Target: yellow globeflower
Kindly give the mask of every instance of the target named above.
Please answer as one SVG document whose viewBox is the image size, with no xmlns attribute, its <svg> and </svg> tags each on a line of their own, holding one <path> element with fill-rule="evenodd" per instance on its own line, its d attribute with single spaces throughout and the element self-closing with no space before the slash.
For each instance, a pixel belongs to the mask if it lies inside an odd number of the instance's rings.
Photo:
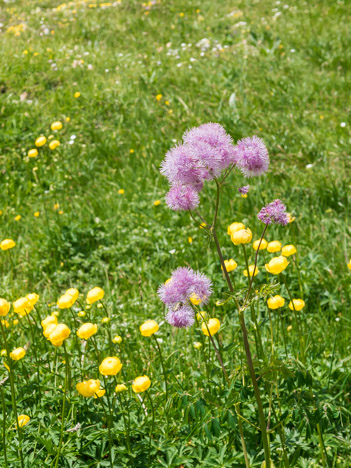
<svg viewBox="0 0 351 468">
<path fill-rule="evenodd" d="M 43 334 L 45 337 L 45 338 L 49 339 L 49 337 L 53 332 L 56 328 L 57 326 L 57 322 L 55 323 L 53 322 L 48 324 L 44 327 L 43 328 Z"/>
<path fill-rule="evenodd" d="M 118 393 L 122 392 L 127 390 L 127 388 L 125 384 L 118 384 L 115 388 L 115 392 Z"/>
<path fill-rule="evenodd" d="M 157 94 L 156 97 L 157 102 L 158 101 L 162 100 L 162 96 L 163 98 L 162 94 Z"/>
<path fill-rule="evenodd" d="M 200 342 L 194 342 L 193 345 L 194 348 L 198 350 L 201 349 L 202 345 L 202 343 Z"/>
<path fill-rule="evenodd" d="M 245 229 L 245 225 L 243 223 L 235 222 L 228 226 L 227 231 L 228 235 L 232 235 L 236 232 L 240 230 Z"/>
<path fill-rule="evenodd" d="M 40 297 L 38 294 L 34 293 L 29 293 L 31 294 L 27 294 L 26 297 L 31 305 L 34 306 L 38 301 Z"/>
<path fill-rule="evenodd" d="M 105 389 L 99 389 L 96 393 L 95 395 L 94 393 L 94 398 L 100 398 L 105 395 L 106 391 Z"/>
<path fill-rule="evenodd" d="M 155 333 L 159 330 L 159 326 L 157 322 L 153 320 L 148 320 L 144 322 L 139 328 L 142 336 L 148 337 L 154 334 Z"/>
<path fill-rule="evenodd" d="M 66 309 L 70 308 L 74 305 L 75 301 L 74 297 L 70 295 L 65 294 L 59 298 L 57 302 L 57 306 L 61 309 Z"/>
<path fill-rule="evenodd" d="M 38 155 L 38 150 L 35 148 L 28 151 L 28 157 L 33 158 L 37 157 Z"/>
<path fill-rule="evenodd" d="M 145 391 L 150 387 L 151 383 L 151 382 L 148 376 L 144 375 L 145 376 L 140 376 L 136 378 L 133 382 L 132 388 L 135 393 L 140 393 Z"/>
<path fill-rule="evenodd" d="M 273 242 L 269 242 L 267 247 L 267 251 L 271 253 L 279 252 L 280 251 L 282 246 L 281 242 L 277 241 L 271 241 Z"/>
<path fill-rule="evenodd" d="M 267 248 L 268 244 L 268 242 L 264 239 L 262 239 L 261 244 L 260 243 L 260 240 L 257 240 L 253 242 L 253 248 L 256 252 L 257 250 L 259 245 L 260 244 L 260 246 L 259 249 L 259 250 L 263 250 Z"/>
<path fill-rule="evenodd" d="M 87 294 L 86 301 L 88 304 L 92 304 L 99 300 L 101 300 L 104 296 L 104 290 L 99 287 L 95 287 L 89 291 L 88 292 Z"/>
<path fill-rule="evenodd" d="M 287 213 L 288 218 L 288 222 L 290 223 L 294 222 L 296 218 L 291 215 L 291 213 Z"/>
<path fill-rule="evenodd" d="M 12 360 L 17 361 L 21 359 L 25 356 L 26 352 L 24 348 L 22 347 L 21 347 L 14 349 L 9 355 Z"/>
<path fill-rule="evenodd" d="M 55 346 L 57 347 L 62 345 L 64 340 L 68 338 L 69 337 L 71 332 L 67 325 L 63 324 L 59 324 L 57 325 L 56 325 L 54 330 L 52 331 L 48 337 L 49 341 Z"/>
<path fill-rule="evenodd" d="M 252 239 L 252 234 L 251 229 L 247 228 L 245 229 L 241 229 L 235 232 L 231 235 L 231 239 L 232 241 L 235 245 L 246 244 L 250 243 Z"/>
<path fill-rule="evenodd" d="M 113 376 L 118 374 L 122 368 L 123 364 L 120 361 L 118 357 L 106 357 L 102 362 L 99 367 L 99 370 L 102 375 L 109 376 Z"/>
<path fill-rule="evenodd" d="M 234 271 L 237 267 L 237 263 L 233 260 L 235 259 L 231 259 L 227 260 L 224 260 L 224 262 L 227 272 L 229 272 Z M 221 265 L 221 269 L 223 270 L 223 268 Z"/>
<path fill-rule="evenodd" d="M 81 94 L 81 93 L 77 91 L 77 92 L 74 93 L 74 98 L 79 98 Z"/>
<path fill-rule="evenodd" d="M 34 212 L 34 216 L 37 217 L 41 216 L 40 215 L 40 213 L 41 212 L 38 211 Z"/>
<path fill-rule="evenodd" d="M 289 308 L 290 310 L 294 310 L 299 311 L 303 309 L 305 305 L 305 302 L 301 299 L 293 299 L 293 300 L 289 302 Z"/>
<path fill-rule="evenodd" d="M 19 221 L 21 219 L 21 215 L 17 215 L 14 219 L 15 221 Z"/>
<path fill-rule="evenodd" d="M 77 315 L 79 316 L 77 317 L 81 317 L 81 318 L 86 316 L 86 312 L 82 310 L 80 311 L 79 311 Z"/>
<path fill-rule="evenodd" d="M 123 189 L 119 189 L 118 192 L 118 194 L 123 195 L 125 192 L 125 190 Z"/>
<path fill-rule="evenodd" d="M 351 259 L 350 259 L 348 264 L 347 265 L 350 270 L 351 270 Z"/>
<path fill-rule="evenodd" d="M 206 327 L 206 322 L 203 322 L 201 328 L 203 333 L 207 336 L 209 336 L 209 334 L 208 329 L 210 332 L 210 333 L 212 336 L 216 334 L 220 328 L 220 321 L 216 318 L 212 318 L 207 322 L 207 326 Z"/>
<path fill-rule="evenodd" d="M 27 297 L 23 297 L 16 300 L 13 304 L 13 308 L 14 312 L 19 314 L 22 317 L 29 314 L 33 309 L 34 306 L 32 304 Z"/>
<path fill-rule="evenodd" d="M 38 147 L 40 147 L 45 145 L 47 140 L 45 136 L 41 136 L 36 139 L 35 144 Z"/>
<path fill-rule="evenodd" d="M 4 239 L 0 244 L 0 246 L 1 250 L 5 251 L 6 250 L 12 249 L 17 244 L 11 239 Z"/>
<path fill-rule="evenodd" d="M 271 259 L 269 263 L 265 265 L 266 270 L 270 273 L 273 274 L 279 274 L 283 271 L 285 270 L 289 263 L 285 257 L 283 256 L 278 256 L 280 257 L 275 257 Z"/>
<path fill-rule="evenodd" d="M 296 253 L 297 251 L 296 247 L 293 245 L 287 245 L 282 248 L 282 254 L 285 258 L 286 257 L 290 256 Z"/>
<path fill-rule="evenodd" d="M 55 326 L 58 322 L 58 320 L 56 316 L 54 315 L 50 315 L 41 321 L 42 328 L 45 329 L 47 327 L 51 324 L 55 324 Z"/>
<path fill-rule="evenodd" d="M 14 319 L 13 321 L 13 325 L 18 325 L 19 321 L 18 319 Z"/>
<path fill-rule="evenodd" d="M 76 383 L 76 388 L 79 393 L 83 396 L 88 398 L 94 396 L 100 389 L 100 382 L 99 380 L 89 379 L 91 380 L 84 381 L 77 384 Z"/>
<path fill-rule="evenodd" d="M 30 417 L 27 415 L 23 414 L 18 416 L 18 424 L 21 428 L 28 424 L 30 420 Z"/>
<path fill-rule="evenodd" d="M 190 300 L 193 305 L 198 305 L 204 300 L 200 298 L 197 294 L 193 293 L 190 297 Z"/>
<path fill-rule="evenodd" d="M 0 298 L 0 316 L 3 317 L 7 315 L 10 309 L 10 304 L 6 299 Z"/>
<path fill-rule="evenodd" d="M 122 343 L 123 340 L 121 336 L 117 335 L 112 339 L 112 341 L 113 343 L 118 344 Z"/>
<path fill-rule="evenodd" d="M 79 295 L 79 293 L 78 289 L 74 288 L 69 288 L 65 293 L 65 295 L 71 296 L 74 301 L 74 302 L 78 299 Z"/>
<path fill-rule="evenodd" d="M 154 206 L 159 206 L 161 202 L 160 200 L 156 200 L 155 202 L 154 200 Z"/>
<path fill-rule="evenodd" d="M 285 303 L 285 299 L 279 295 L 277 295 L 268 299 L 267 304 L 269 308 L 274 310 L 279 308 L 283 307 Z"/>
<path fill-rule="evenodd" d="M 63 126 L 61 122 L 59 121 L 55 121 L 57 122 L 53 122 L 51 125 L 51 129 L 54 130 L 61 130 Z"/>
<path fill-rule="evenodd" d="M 249 273 L 250 277 L 255 276 L 259 273 L 258 267 L 256 265 L 256 269 L 254 264 L 250 265 L 249 266 Z M 248 273 L 246 269 L 245 269 L 243 273 L 245 277 L 248 277 Z"/>
<path fill-rule="evenodd" d="M 97 328 L 98 328 L 96 324 L 89 323 L 85 323 L 79 328 L 77 332 L 77 336 L 82 339 L 88 340 L 90 337 L 97 333 Z"/>
<path fill-rule="evenodd" d="M 54 140 L 49 143 L 49 147 L 51 150 L 55 150 L 59 145 L 60 147 L 60 142 L 58 140 Z"/>
<path fill-rule="evenodd" d="M 110 318 L 108 317 L 104 317 L 101 319 L 101 323 L 104 324 L 106 324 L 110 322 Z"/>
</svg>

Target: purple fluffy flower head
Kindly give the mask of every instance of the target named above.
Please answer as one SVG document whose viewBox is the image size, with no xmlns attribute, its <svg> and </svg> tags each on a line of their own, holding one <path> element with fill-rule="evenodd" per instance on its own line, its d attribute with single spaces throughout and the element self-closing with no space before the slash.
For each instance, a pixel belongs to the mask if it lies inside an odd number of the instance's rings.
<svg viewBox="0 0 351 468">
<path fill-rule="evenodd" d="M 166 317 L 167 322 L 171 325 L 178 328 L 184 328 L 189 327 L 193 325 L 195 320 L 194 317 L 194 311 L 189 305 L 184 305 L 178 308 L 170 309 L 169 310 Z"/>
<path fill-rule="evenodd" d="M 239 141 L 236 148 L 237 154 L 237 166 L 242 170 L 243 174 L 247 177 L 257 176 L 261 175 L 267 171 L 269 164 L 269 158 L 267 149 L 262 139 L 256 136 L 249 138 L 245 138 Z"/>
<path fill-rule="evenodd" d="M 199 198 L 198 194 L 196 190 L 190 186 L 174 185 L 170 190 L 166 196 L 166 202 L 168 206 L 172 209 L 176 211 L 183 210 L 192 210 L 196 208 L 199 204 Z"/>
<path fill-rule="evenodd" d="M 238 188 L 238 192 L 243 195 L 245 195 L 249 192 L 250 186 L 251 185 L 248 185 Z"/>
<path fill-rule="evenodd" d="M 281 200 L 277 199 L 262 208 L 258 215 L 258 219 L 260 219 L 266 225 L 274 223 L 284 225 L 288 224 L 289 220 L 288 215 L 286 211 L 286 207 Z"/>
</svg>

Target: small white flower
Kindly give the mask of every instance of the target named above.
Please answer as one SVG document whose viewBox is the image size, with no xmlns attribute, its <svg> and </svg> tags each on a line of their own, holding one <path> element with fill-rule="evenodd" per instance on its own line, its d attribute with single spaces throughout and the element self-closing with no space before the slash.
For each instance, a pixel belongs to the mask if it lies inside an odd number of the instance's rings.
<svg viewBox="0 0 351 468">
<path fill-rule="evenodd" d="M 346 122 L 341 122 L 340 125 L 340 127 L 344 128 L 345 126 L 346 128 Z"/>
</svg>

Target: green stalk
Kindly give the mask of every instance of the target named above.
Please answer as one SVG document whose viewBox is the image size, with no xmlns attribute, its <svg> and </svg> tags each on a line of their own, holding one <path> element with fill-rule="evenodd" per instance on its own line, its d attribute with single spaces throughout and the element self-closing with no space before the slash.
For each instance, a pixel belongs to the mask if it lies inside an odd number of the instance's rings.
<svg viewBox="0 0 351 468">
<path fill-rule="evenodd" d="M 26 312 L 26 317 L 29 324 L 30 332 L 32 336 L 32 339 L 33 343 L 32 349 L 34 349 L 34 353 L 35 361 L 37 369 L 37 378 L 39 394 L 39 400 L 40 402 L 42 397 L 41 394 L 40 376 L 39 371 L 39 363 L 37 354 L 37 350 L 35 344 L 35 339 L 34 330 L 28 314 Z"/>
<path fill-rule="evenodd" d="M 149 467 L 150 465 L 150 461 L 151 443 L 151 438 L 154 428 L 154 423 L 155 417 L 154 408 L 151 397 L 148 390 L 146 392 L 149 399 L 152 412 L 152 423 L 149 438 L 148 458 L 148 462 L 147 466 Z"/>
<path fill-rule="evenodd" d="M 241 441 L 245 462 L 245 464 L 246 468 L 250 468 L 250 465 L 247 452 L 246 445 L 244 437 L 243 427 L 241 419 L 240 408 L 240 403 L 236 403 L 238 404 L 235 404 L 235 408 L 238 418 L 238 423 Z"/>
<path fill-rule="evenodd" d="M 2 433 L 3 439 L 3 445 L 5 464 L 5 468 L 8 468 L 7 452 L 6 439 L 6 417 L 7 413 L 5 403 L 3 392 L 2 383 L 0 383 L 0 388 L 2 404 L 2 429 L 3 429 Z"/>
<path fill-rule="evenodd" d="M 294 313 L 299 335 L 300 344 L 302 359 L 303 362 L 305 358 L 304 353 L 305 349 L 303 336 L 302 336 L 300 320 L 299 315 L 296 310 L 295 307 L 292 295 L 288 286 L 287 283 L 285 276 L 282 274 L 283 281 L 287 290 L 290 300 L 292 304 Z"/>
</svg>

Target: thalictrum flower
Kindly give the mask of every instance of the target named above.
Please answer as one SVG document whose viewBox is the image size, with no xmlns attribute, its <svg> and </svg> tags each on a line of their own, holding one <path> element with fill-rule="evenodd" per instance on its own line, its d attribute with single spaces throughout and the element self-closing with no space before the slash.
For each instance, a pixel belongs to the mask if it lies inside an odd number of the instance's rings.
<svg viewBox="0 0 351 468">
<path fill-rule="evenodd" d="M 242 170 L 243 174 L 247 177 L 258 176 L 264 174 L 268 170 L 269 162 L 269 158 L 267 149 L 262 139 L 256 136 L 249 138 L 245 138 L 239 141 L 236 148 L 237 160 L 237 166 Z"/>
<path fill-rule="evenodd" d="M 278 224 L 285 225 L 289 222 L 287 213 L 285 205 L 278 199 L 275 200 L 264 207 L 263 207 L 257 216 L 264 224 L 268 225 L 273 223 Z"/>
</svg>

